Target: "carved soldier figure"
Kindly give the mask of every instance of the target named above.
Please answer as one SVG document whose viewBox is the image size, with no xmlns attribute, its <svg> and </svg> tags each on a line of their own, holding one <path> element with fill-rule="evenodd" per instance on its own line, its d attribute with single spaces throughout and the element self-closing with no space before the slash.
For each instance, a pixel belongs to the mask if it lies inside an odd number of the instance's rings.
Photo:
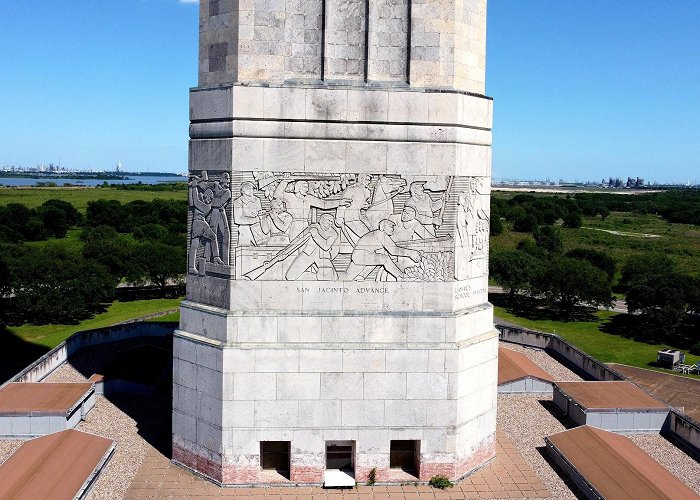
<svg viewBox="0 0 700 500">
<path fill-rule="evenodd" d="M 229 265 L 230 230 L 227 216 L 226 215 L 225 208 L 231 200 L 230 175 L 226 172 L 222 174 L 221 179 L 210 184 L 213 193 L 213 197 L 211 205 L 212 209 L 209 219 L 209 224 L 215 234 L 220 245 L 219 254 L 222 260 L 225 265 Z"/>
<path fill-rule="evenodd" d="M 439 199 L 433 200 L 424 188 L 424 183 L 420 182 L 413 182 L 410 187 L 411 198 L 407 200 L 406 205 L 414 208 L 416 212 L 416 217 L 425 227 L 431 237 L 435 237 L 435 225 L 440 225 L 442 221 L 440 216 L 435 216 L 435 213 L 441 210 L 445 202 L 447 194 L 443 194 Z"/>
<path fill-rule="evenodd" d="M 207 188 L 201 195 L 199 185 L 202 181 L 207 182 L 206 172 L 203 172 L 202 178 L 194 176 L 190 181 L 189 186 L 189 204 L 193 214 L 191 229 L 191 240 L 189 252 L 189 262 L 188 271 L 192 273 L 198 273 L 203 270 L 197 269 L 196 264 L 199 245 L 203 243 L 207 245 L 210 251 L 210 260 L 216 264 L 222 264 L 224 263 L 220 257 L 217 236 L 210 226 L 206 219 L 212 210 L 212 203 L 214 196 L 213 190 Z"/>
<path fill-rule="evenodd" d="M 254 194 L 254 188 L 253 183 L 245 181 L 241 185 L 241 195 L 233 201 L 233 217 L 234 223 L 238 225 L 238 246 L 253 246 L 257 245 L 256 234 L 259 240 L 262 233 L 260 223 L 260 216 L 262 212 L 261 202 Z"/>
<path fill-rule="evenodd" d="M 388 219 L 395 224 L 395 227 L 392 239 L 396 242 L 430 238 L 431 235 L 423 224 L 419 222 L 416 216 L 416 208 L 406 205 L 401 214 L 393 214 Z"/>
<path fill-rule="evenodd" d="M 293 192 L 288 192 L 287 189 L 291 181 L 288 173 L 285 173 L 285 178 L 280 181 L 274 192 L 273 198 L 281 199 L 284 203 L 288 212 L 291 214 L 293 219 L 289 233 L 291 241 L 302 232 L 305 228 L 309 226 L 311 207 L 315 207 L 327 210 L 338 207 L 343 204 L 347 204 L 347 201 L 340 200 L 336 201 L 332 200 L 324 200 L 308 193 L 309 189 L 307 181 L 301 180 L 294 182 Z"/>
<path fill-rule="evenodd" d="M 421 257 L 420 251 L 410 249 L 397 246 L 392 239 L 396 224 L 386 218 L 379 223 L 379 229 L 371 231 L 359 239 L 356 246 L 351 255 L 351 262 L 345 274 L 345 280 L 352 280 L 365 275 L 365 272 L 376 266 L 381 266 L 387 272 L 397 279 L 403 277 L 404 271 L 392 260 L 391 256 L 406 257 L 415 262 L 419 262 Z"/>
<path fill-rule="evenodd" d="M 261 231 L 265 235 L 264 244 L 277 245 L 286 245 L 290 243 L 289 231 L 293 221 L 292 215 L 287 212 L 283 201 L 274 197 L 271 201 L 271 209 L 269 213 L 261 219 Z"/>
<path fill-rule="evenodd" d="M 348 186 L 343 192 L 342 196 L 342 200 L 346 206 L 339 208 L 336 219 L 339 224 L 344 224 L 353 234 L 348 238 L 354 241 L 371 230 L 363 220 L 361 210 L 367 208 L 368 202 L 371 196 L 371 192 L 368 187 L 371 177 L 369 174 L 363 173 L 358 175 L 357 182 Z"/>
<path fill-rule="evenodd" d="M 310 237 L 293 261 L 285 276 L 287 280 L 296 280 L 314 264 L 317 268 L 317 280 L 338 280 L 338 275 L 331 261 L 339 254 L 339 247 L 338 243 L 339 233 L 334 227 L 335 223 L 334 218 L 331 214 L 325 213 L 320 216 L 318 224 L 312 224 L 309 228 Z"/>
</svg>

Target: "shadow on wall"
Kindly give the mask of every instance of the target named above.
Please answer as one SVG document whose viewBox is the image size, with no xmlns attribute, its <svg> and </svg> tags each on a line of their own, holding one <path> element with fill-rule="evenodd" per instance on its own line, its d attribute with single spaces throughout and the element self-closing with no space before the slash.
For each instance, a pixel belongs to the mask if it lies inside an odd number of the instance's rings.
<svg viewBox="0 0 700 500">
<path fill-rule="evenodd" d="M 18 373 L 27 366 L 48 352 L 50 348 L 25 341 L 16 335 L 3 326 L 0 326 L 0 385 Z"/>
<path fill-rule="evenodd" d="M 71 365 L 87 378 L 96 373 L 103 375 L 105 381 L 104 396 L 111 402 L 135 421 L 139 434 L 149 443 L 165 456 L 170 457 L 172 436 L 171 426 L 172 412 L 172 334 L 165 337 L 141 338 L 89 347 L 85 347 L 70 358 Z"/>
</svg>

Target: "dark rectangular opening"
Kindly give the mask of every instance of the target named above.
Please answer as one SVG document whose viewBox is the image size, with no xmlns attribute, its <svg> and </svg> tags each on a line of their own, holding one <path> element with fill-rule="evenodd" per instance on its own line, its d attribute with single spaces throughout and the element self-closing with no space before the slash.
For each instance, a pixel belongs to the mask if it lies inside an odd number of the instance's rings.
<svg viewBox="0 0 700 500">
<path fill-rule="evenodd" d="M 326 469 L 353 470 L 353 442 L 328 442 L 326 445 Z"/>
<path fill-rule="evenodd" d="M 290 453 L 291 443 L 288 441 L 262 441 L 260 445 L 261 466 L 263 470 L 274 470 L 288 478 L 290 469 Z"/>
<path fill-rule="evenodd" d="M 421 441 L 407 440 L 392 440 L 390 443 L 390 467 L 403 470 L 404 471 L 415 475 L 418 469 L 419 447 Z"/>
</svg>

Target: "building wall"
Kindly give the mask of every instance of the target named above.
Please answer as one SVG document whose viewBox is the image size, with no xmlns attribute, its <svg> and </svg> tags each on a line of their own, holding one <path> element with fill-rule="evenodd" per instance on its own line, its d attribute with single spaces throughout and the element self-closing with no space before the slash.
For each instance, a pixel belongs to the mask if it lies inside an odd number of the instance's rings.
<svg viewBox="0 0 700 500">
<path fill-rule="evenodd" d="M 373 0 L 369 2 L 354 0 L 296 0 L 292 2 L 277 0 L 202 0 L 200 9 L 199 86 L 210 86 L 238 82 L 247 84 L 259 82 L 316 82 L 323 81 L 362 84 L 366 82 L 391 82 L 410 85 L 417 88 L 446 88 L 484 94 L 486 0 Z"/>
<path fill-rule="evenodd" d="M 325 466 L 325 441 L 350 439 L 356 443 L 356 479 L 363 482 L 371 469 L 376 467 L 379 481 L 401 480 L 401 475 L 389 469 L 389 447 L 391 439 L 420 440 L 421 480 L 427 480 L 438 472 L 456 479 L 493 454 L 495 419 L 495 381 L 497 370 L 497 338 L 490 330 L 490 308 L 472 314 L 475 329 L 488 332 L 463 339 L 458 347 L 454 342 L 454 321 L 420 319 L 420 332 L 409 341 L 389 338 L 402 329 L 384 328 L 396 318 L 325 318 L 327 326 L 293 329 L 301 334 L 296 342 L 241 343 L 234 347 L 216 345 L 204 337 L 181 332 L 175 336 L 174 443 L 182 451 L 179 460 L 187 464 L 189 451 L 220 466 L 218 480 L 227 483 L 260 483 L 260 441 L 292 441 L 292 481 L 320 483 Z M 340 331 L 344 340 L 322 341 L 325 335 L 339 336 Z M 289 334 L 288 324 L 278 328 L 278 335 Z"/>
<path fill-rule="evenodd" d="M 388 468 L 390 440 L 420 440 L 420 480 L 442 473 L 456 479 L 495 455 L 497 339 L 487 293 L 492 101 L 483 94 L 486 0 L 443 0 L 427 2 L 332 0 L 210 0 L 201 2 L 200 87 L 190 93 L 190 241 L 186 298 L 174 342 L 173 458 L 177 461 L 223 483 L 257 483 L 271 480 L 260 475 L 260 441 L 291 441 L 291 482 L 320 483 L 324 473 L 326 440 L 355 441 L 355 478 L 362 482 L 374 467 L 380 481 L 402 481 L 406 476 Z M 384 231 L 391 219 L 395 229 L 411 206 L 427 220 L 402 240 Z M 282 200 L 292 224 L 272 238 L 263 224 Z M 329 244 L 322 248 L 309 231 L 322 231 Z M 363 238 L 371 233 L 386 242 L 379 245 Z"/>
</svg>

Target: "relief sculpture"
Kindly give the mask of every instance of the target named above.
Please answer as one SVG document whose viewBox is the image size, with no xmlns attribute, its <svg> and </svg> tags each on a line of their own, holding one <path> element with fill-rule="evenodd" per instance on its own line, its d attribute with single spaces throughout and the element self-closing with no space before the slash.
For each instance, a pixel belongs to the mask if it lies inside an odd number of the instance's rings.
<svg viewBox="0 0 700 500">
<path fill-rule="evenodd" d="M 486 255 L 488 240 L 488 217 L 487 194 L 482 198 L 476 178 L 442 176 L 303 173 L 242 172 L 222 173 L 217 180 L 211 180 L 206 172 L 191 176 L 190 185 L 191 237 L 189 273 L 226 275 L 245 280 L 392 281 L 446 281 L 465 278 L 474 268 L 469 264 Z"/>
<path fill-rule="evenodd" d="M 469 178 L 467 191 L 458 194 L 457 213 L 457 235 L 458 239 L 455 278 L 459 280 L 467 279 L 469 276 L 484 275 L 488 273 L 488 243 L 490 224 L 489 207 L 484 205 L 489 198 L 481 192 L 483 188 L 478 178 Z"/>
<path fill-rule="evenodd" d="M 226 208 L 231 199 L 230 178 L 229 173 L 223 173 L 219 180 L 210 180 L 207 172 L 203 171 L 201 176 L 191 176 L 189 183 L 188 196 L 191 215 L 190 246 L 188 254 L 188 273 L 205 275 L 207 262 L 216 266 L 228 266 L 229 262 L 230 236 L 231 237 Z"/>
</svg>

